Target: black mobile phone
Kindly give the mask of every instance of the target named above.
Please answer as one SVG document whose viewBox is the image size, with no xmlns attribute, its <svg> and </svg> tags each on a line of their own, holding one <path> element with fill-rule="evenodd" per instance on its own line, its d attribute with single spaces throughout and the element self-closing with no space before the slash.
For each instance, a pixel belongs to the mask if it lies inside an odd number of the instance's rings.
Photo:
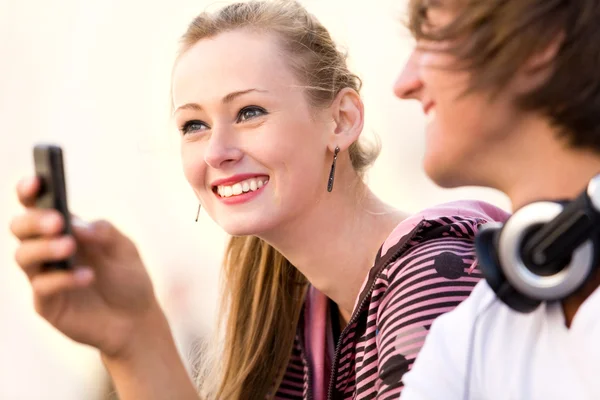
<svg viewBox="0 0 600 400">
<path fill-rule="evenodd" d="M 39 144 L 34 147 L 33 154 L 35 170 L 36 175 L 40 181 L 40 189 L 36 198 L 36 207 L 48 209 L 54 209 L 61 213 L 65 222 L 62 234 L 72 234 L 70 219 L 70 215 L 67 202 L 67 197 L 65 176 L 63 160 L 63 153 L 61 147 L 53 144 Z M 66 270 L 72 268 L 72 260 L 66 258 L 66 260 L 45 263 L 42 269 L 49 270 Z"/>
</svg>

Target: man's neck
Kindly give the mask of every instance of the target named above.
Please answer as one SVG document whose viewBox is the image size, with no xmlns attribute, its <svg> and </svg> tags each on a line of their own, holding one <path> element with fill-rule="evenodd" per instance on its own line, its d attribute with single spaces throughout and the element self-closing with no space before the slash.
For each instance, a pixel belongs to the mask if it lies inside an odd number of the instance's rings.
<svg viewBox="0 0 600 400">
<path fill-rule="evenodd" d="M 569 146 L 566 139 L 558 134 L 553 126 L 543 118 L 533 116 L 522 121 L 513 134 L 506 138 L 502 151 L 494 153 L 491 170 L 486 170 L 487 179 L 484 184 L 500 190 L 509 197 L 514 211 L 532 202 L 546 200 L 562 200 L 575 198 L 584 190 L 591 178 L 600 172 L 600 152 L 595 152 L 588 149 L 580 149 Z"/>
<path fill-rule="evenodd" d="M 540 129 L 528 132 L 528 136 L 524 137 L 523 144 L 514 156 L 510 158 L 511 164 L 504 175 L 505 180 L 500 189 L 508 195 L 515 211 L 524 206 L 535 201 L 552 200 L 556 201 L 574 199 L 586 188 L 590 179 L 600 172 L 600 155 L 592 151 L 570 148 L 552 132 L 547 129 Z M 562 302 L 567 325 L 569 327 L 580 306 L 600 285 L 600 272 L 599 272 L 578 291 Z"/>
</svg>

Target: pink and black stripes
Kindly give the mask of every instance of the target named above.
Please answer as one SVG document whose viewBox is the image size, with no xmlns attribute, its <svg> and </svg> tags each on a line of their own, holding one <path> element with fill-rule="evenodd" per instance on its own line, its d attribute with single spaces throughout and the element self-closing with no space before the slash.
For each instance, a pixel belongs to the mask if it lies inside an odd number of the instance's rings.
<svg viewBox="0 0 600 400">
<path fill-rule="evenodd" d="M 359 297 L 358 304 L 348 325 L 343 331 L 337 345 L 332 368 L 333 376 L 327 399 L 376 399 L 380 400 L 397 399 L 403 387 L 402 377 L 411 367 L 423 344 L 432 323 L 438 316 L 453 309 L 469 295 L 482 276 L 475 266 L 474 236 L 479 226 L 492 220 L 478 217 L 452 216 L 419 220 L 411 231 L 398 238 L 392 234 L 380 252 Z M 305 343 L 303 335 L 298 334 L 287 371 L 276 395 L 278 399 L 311 399 L 310 370 L 305 349 L 309 348 L 309 343 Z M 298 331 L 303 332 L 302 320 Z"/>
</svg>

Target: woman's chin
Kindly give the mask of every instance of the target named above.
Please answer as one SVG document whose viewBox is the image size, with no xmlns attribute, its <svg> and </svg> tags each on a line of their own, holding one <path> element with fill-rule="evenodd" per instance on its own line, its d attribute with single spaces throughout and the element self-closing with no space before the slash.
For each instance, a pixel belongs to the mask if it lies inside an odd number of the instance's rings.
<svg viewBox="0 0 600 400">
<path fill-rule="evenodd" d="M 258 221 L 254 221 L 247 219 L 242 221 L 238 220 L 234 221 L 228 219 L 227 221 L 217 221 L 217 223 L 228 235 L 235 236 L 259 236 L 263 233 L 269 230 L 269 228 L 264 220 Z"/>
</svg>

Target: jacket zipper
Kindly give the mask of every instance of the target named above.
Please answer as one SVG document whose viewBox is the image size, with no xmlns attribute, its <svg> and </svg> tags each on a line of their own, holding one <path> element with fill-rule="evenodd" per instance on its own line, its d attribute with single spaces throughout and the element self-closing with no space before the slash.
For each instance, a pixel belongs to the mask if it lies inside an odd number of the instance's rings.
<svg viewBox="0 0 600 400">
<path fill-rule="evenodd" d="M 414 234 L 410 234 L 405 241 L 400 247 L 388 260 L 381 268 L 381 269 L 374 278 L 369 290 L 342 332 L 336 345 L 328 389 L 327 400 L 332 400 L 333 389 L 335 381 L 335 372 L 337 369 L 340 347 L 342 340 L 350 326 L 355 323 L 362 311 L 362 309 L 367 301 L 370 297 L 374 289 L 375 284 L 382 272 L 387 266 L 396 261 L 397 257 L 405 251 L 408 240 L 414 236 Z M 411 233 L 418 231 L 421 227 L 423 223 L 419 223 L 413 230 Z"/>
<path fill-rule="evenodd" d="M 311 382 L 313 382 L 312 371 L 310 367 L 310 365 L 307 359 L 308 354 L 306 354 L 306 350 L 303 345 L 304 344 L 300 343 L 300 348 L 301 346 L 303 360 L 306 366 L 307 370 L 308 377 L 307 388 L 307 400 L 313 400 L 313 396 L 311 386 Z"/>
</svg>

